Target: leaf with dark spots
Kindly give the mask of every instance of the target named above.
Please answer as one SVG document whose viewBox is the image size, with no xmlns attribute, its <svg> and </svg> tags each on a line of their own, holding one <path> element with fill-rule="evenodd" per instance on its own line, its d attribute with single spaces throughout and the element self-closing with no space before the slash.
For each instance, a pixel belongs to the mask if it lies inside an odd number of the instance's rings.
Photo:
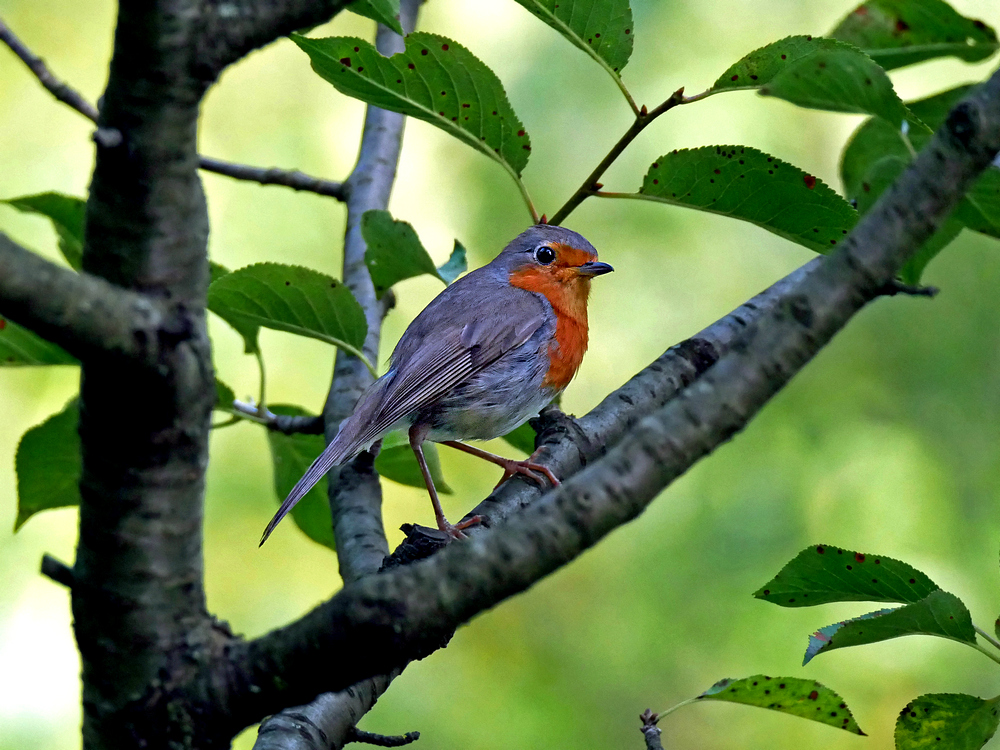
<svg viewBox="0 0 1000 750">
<path fill-rule="evenodd" d="M 937 589 L 921 600 L 895 609 L 884 609 L 822 628 L 810 637 L 803 664 L 808 663 L 815 655 L 840 648 L 868 644 L 909 635 L 933 635 L 972 645 L 976 644 L 976 633 L 968 610 L 957 596 Z"/>
<path fill-rule="evenodd" d="M 73 269 L 79 271 L 82 266 L 82 262 L 86 200 L 54 192 L 48 192 L 39 194 L 19 197 L 0 201 L 24 213 L 33 213 L 47 217 L 52 223 L 58 237 L 58 247 L 63 256 Z"/>
<path fill-rule="evenodd" d="M 743 146 L 711 146 L 668 153 L 656 160 L 647 173 L 639 195 L 646 199 L 693 208 L 744 220 L 818 252 L 825 253 L 836 245 L 857 221 L 857 214 L 851 206 L 820 180 L 813 178 L 812 187 L 807 187 L 806 172 L 755 149 Z"/>
<path fill-rule="evenodd" d="M 864 735 L 846 704 L 839 694 L 816 681 L 791 677 L 771 677 L 764 675 L 756 675 L 741 679 L 722 679 L 696 699 L 731 702 L 760 707 L 819 722 L 859 735 Z"/>
<path fill-rule="evenodd" d="M 895 743 L 897 750 L 925 750 L 929 748 L 946 748 L 950 750 L 978 750 L 992 738 L 1000 724 L 1000 697 L 987 700 L 964 694 L 926 694 L 915 699 L 900 712 L 895 729 Z"/>
<path fill-rule="evenodd" d="M 884 69 L 889 70 L 936 58 L 951 56 L 970 62 L 985 60 L 998 50 L 997 32 L 982 22 L 962 16 L 943 0 L 872 0 L 858 7 L 844 18 L 829 35 L 860 48 Z"/>
<path fill-rule="evenodd" d="M 386 58 L 369 43 L 360 39 L 345 37 L 314 39 L 295 34 L 290 37 L 309 57 L 314 71 L 343 93 L 373 105 L 421 119 L 432 124 L 493 159 L 518 179 L 528 160 L 530 141 L 521 123 L 510 104 L 500 81 L 490 69 L 463 46 L 447 38 L 424 32 L 416 32 L 406 37 L 406 51 Z M 356 62 L 352 68 L 340 61 L 349 57 Z"/>
<path fill-rule="evenodd" d="M 81 443 L 78 432 L 79 412 L 78 400 L 74 398 L 64 409 L 26 432 L 21 439 L 16 452 L 15 467 L 17 477 L 18 509 L 14 530 L 18 530 L 31 516 L 44 510 L 80 505 L 79 483 L 82 475 Z"/>
<path fill-rule="evenodd" d="M 367 331 L 367 323 L 362 309 L 349 290 L 336 279 L 307 268 L 271 263 L 262 263 L 249 266 L 220 277 L 210 285 L 208 293 L 208 308 L 232 325 L 243 336 L 247 352 L 256 352 L 259 327 L 265 327 L 318 339 L 342 348 L 356 355 L 360 354 Z"/>
<path fill-rule="evenodd" d="M 346 6 L 348 10 L 371 19 L 388 27 L 402 36 L 404 32 L 400 23 L 400 0 L 355 0 Z"/>
<path fill-rule="evenodd" d="M 781 569 L 777 575 L 754 593 L 754 597 L 787 607 L 802 607 L 840 601 L 877 601 L 907 603 L 918 602 L 939 588 L 929 577 L 906 563 L 887 557 L 860 553 L 828 545 L 814 545 L 805 549 Z"/>
<path fill-rule="evenodd" d="M 710 90 L 714 92 L 730 90 L 753 90 L 765 85 L 786 68 L 802 58 L 824 49 L 835 49 L 841 44 L 834 40 L 821 37 L 803 36 L 790 36 L 753 51 L 744 57 L 720 75 Z"/>
</svg>

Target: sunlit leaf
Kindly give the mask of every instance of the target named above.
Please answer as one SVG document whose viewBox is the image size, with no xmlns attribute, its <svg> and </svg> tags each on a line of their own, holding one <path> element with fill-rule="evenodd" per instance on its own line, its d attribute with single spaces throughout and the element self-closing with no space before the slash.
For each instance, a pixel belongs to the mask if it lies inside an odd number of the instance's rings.
<svg viewBox="0 0 1000 750">
<path fill-rule="evenodd" d="M 349 290 L 339 280 L 310 269 L 272 263 L 262 263 L 246 267 L 223 276 L 211 284 L 208 293 L 208 308 L 232 325 L 244 338 L 247 352 L 256 351 L 259 327 L 265 327 L 318 339 L 355 353 L 361 350 L 367 330 L 367 324 L 363 311 Z"/>
<path fill-rule="evenodd" d="M 829 36 L 851 43 L 860 48 L 886 70 L 892 69 L 943 56 L 953 56 L 969 62 L 984 60 L 996 52 L 998 46 L 996 32 L 981 21 L 963 17 L 943 0 L 872 0 L 859 6 L 839 23 Z"/>
<path fill-rule="evenodd" d="M 47 341 L 31 331 L 7 319 L 0 318 L 0 366 L 72 365 L 80 363 L 61 347 Z"/>
<path fill-rule="evenodd" d="M 516 0 L 527 10 L 563 35 L 567 39 L 592 57 L 616 77 L 627 64 L 633 48 L 633 22 L 628 0 Z"/>
<path fill-rule="evenodd" d="M 892 83 L 883 69 L 865 54 L 849 45 L 841 43 L 836 48 L 819 50 L 788 65 L 760 90 L 761 95 L 778 97 L 799 106 L 829 111 L 877 115 L 898 128 L 905 120 L 921 128 L 925 127 L 906 107 L 895 92 Z"/>
<path fill-rule="evenodd" d="M 347 6 L 348 10 L 376 21 L 390 28 L 400 35 L 404 34 L 400 21 L 400 0 L 355 0 Z"/>
<path fill-rule="evenodd" d="M 533 453 L 535 449 L 536 432 L 527 422 L 502 437 L 508 444 L 529 455 Z"/>
<path fill-rule="evenodd" d="M 9 205 L 22 212 L 42 215 L 50 219 L 57 234 L 59 249 L 70 266 L 76 270 L 80 270 L 82 261 L 86 200 L 54 192 L 47 192 L 39 194 L 8 199 L 0 201 Z"/>
<path fill-rule="evenodd" d="M 274 487 L 278 504 L 282 503 L 294 486 L 325 447 L 323 436 L 300 434 L 288 435 L 268 429 L 267 435 L 274 469 Z M 331 515 L 328 498 L 327 478 L 323 477 L 289 513 L 295 523 L 310 539 L 331 549 L 335 549 Z M 277 415 L 309 416 L 308 412 L 296 406 L 268 404 L 268 408 Z"/>
<path fill-rule="evenodd" d="M 927 694 L 919 697 L 907 705 L 900 714 L 895 727 L 895 745 L 897 750 L 926 750 L 930 748 L 946 748 L 950 750 L 978 750 L 992 738 L 1000 724 L 1000 698 L 985 700 L 974 696 L 962 694 Z"/>
<path fill-rule="evenodd" d="M 463 273 L 467 270 L 467 256 L 465 247 L 457 240 L 455 240 L 453 249 L 451 254 L 446 262 L 437 268 L 437 274 L 446 284 L 450 284 L 454 281 Z"/>
<path fill-rule="evenodd" d="M 801 607 L 841 601 L 878 601 L 908 603 L 920 601 L 939 588 L 925 574 L 903 562 L 887 557 L 861 553 L 828 545 L 815 545 L 805 549 L 783 567 L 775 577 L 754 593 L 754 597 L 786 607 Z"/>
<path fill-rule="evenodd" d="M 820 50 L 836 49 L 842 46 L 840 42 L 822 37 L 800 36 L 787 37 L 758 49 L 748 54 L 724 72 L 710 88 L 714 91 L 756 89 L 768 83 L 781 72 L 801 59 Z"/>
<path fill-rule="evenodd" d="M 858 725 L 846 703 L 836 692 L 813 680 L 785 677 L 771 677 L 764 675 L 756 675 L 741 679 L 723 679 L 698 696 L 698 700 L 726 701 L 765 708 L 823 723 L 856 734 L 865 735 Z"/>
<path fill-rule="evenodd" d="M 397 430 L 388 433 L 382 440 L 382 446 L 374 465 L 380 476 L 404 485 L 422 488 L 426 486 L 420 469 L 410 445 L 405 431 Z M 444 479 L 436 444 L 429 442 L 424 442 L 423 449 L 426 461 L 436 488 L 440 494 L 451 494 L 452 491 Z"/>
<path fill-rule="evenodd" d="M 530 141 L 522 124 L 510 105 L 501 82 L 491 70 L 463 46 L 447 38 L 423 32 L 417 32 L 407 36 L 405 52 L 385 58 L 368 42 L 353 37 L 313 39 L 294 34 L 290 37 L 309 57 L 314 70 L 341 92 L 371 104 L 429 122 L 497 161 L 515 176 L 519 176 L 528 161 Z"/>
<path fill-rule="evenodd" d="M 820 180 L 776 158 L 750 147 L 740 146 L 710 146 L 695 149 L 675 151 L 663 156 L 651 165 L 640 191 L 640 197 L 681 206 L 685 206 L 744 220 L 823 254 L 834 248 L 855 225 L 858 214 L 844 200 Z"/>
<path fill-rule="evenodd" d="M 955 595 L 937 589 L 918 602 L 894 609 L 885 609 L 824 627 L 811 636 L 803 663 L 808 663 L 815 655 L 839 648 L 868 644 L 908 635 L 933 635 L 975 645 L 976 635 L 968 609 Z"/>
<path fill-rule="evenodd" d="M 386 290 L 402 280 L 425 274 L 441 278 L 437 268 L 409 222 L 394 220 L 389 212 L 384 210 L 368 210 L 361 216 L 361 231 L 366 243 L 365 260 L 378 298 L 382 297 Z"/>
<path fill-rule="evenodd" d="M 81 445 L 78 430 L 79 414 L 78 403 L 75 398 L 60 412 L 50 417 L 44 422 L 28 430 L 22 437 L 17 449 L 15 460 L 18 496 L 18 511 L 14 528 L 16 532 L 33 514 L 49 509 L 80 505 L 79 483 L 82 475 Z"/>
</svg>

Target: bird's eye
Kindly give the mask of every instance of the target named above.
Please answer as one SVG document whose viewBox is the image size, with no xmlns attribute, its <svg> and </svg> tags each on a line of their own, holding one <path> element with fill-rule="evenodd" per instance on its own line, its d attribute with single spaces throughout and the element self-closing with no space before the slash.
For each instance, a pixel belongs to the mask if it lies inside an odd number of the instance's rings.
<svg viewBox="0 0 1000 750">
<path fill-rule="evenodd" d="M 543 265 L 551 264 L 555 259 L 556 255 L 552 248 L 548 246 L 542 245 L 535 249 L 534 254 L 534 259 L 539 263 Z"/>
</svg>

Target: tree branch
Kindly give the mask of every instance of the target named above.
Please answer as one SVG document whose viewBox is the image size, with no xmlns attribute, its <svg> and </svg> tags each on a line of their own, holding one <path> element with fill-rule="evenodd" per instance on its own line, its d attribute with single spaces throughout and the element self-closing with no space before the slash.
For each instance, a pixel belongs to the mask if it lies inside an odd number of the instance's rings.
<svg viewBox="0 0 1000 750">
<path fill-rule="evenodd" d="M 121 288 L 98 277 L 59 266 L 16 244 L 0 232 L 0 312 L 52 342 L 59 345 L 81 360 L 112 356 L 126 358 L 150 367 L 158 365 L 165 347 L 169 348 L 191 335 L 194 323 L 183 310 L 169 310 L 146 295 Z"/>
<path fill-rule="evenodd" d="M 574 558 L 616 527 L 638 516 L 658 493 L 702 457 L 733 436 L 869 300 L 876 297 L 906 261 L 952 211 L 968 187 L 1000 150 L 1000 71 L 956 108 L 931 142 L 835 252 L 792 287 L 769 314 L 690 388 L 642 420 L 606 455 L 500 527 L 448 547 L 425 561 L 359 580 L 298 621 L 248 643 L 232 646 L 233 665 L 246 685 L 256 686 L 244 707 L 249 714 L 233 718 L 245 722 L 292 697 L 307 696 L 323 685 L 336 689 L 433 652 L 456 626 L 522 590 Z"/>
<path fill-rule="evenodd" d="M 239 180 L 250 181 L 265 185 L 285 186 L 297 191 L 306 191 L 333 198 L 342 202 L 346 200 L 346 192 L 344 184 L 311 176 L 297 170 L 285 170 L 277 168 L 260 168 L 199 155 L 198 165 L 200 169 L 230 177 Z M 72 87 L 55 77 L 42 59 L 34 54 L 0 18 L 0 38 L 25 64 L 49 92 L 58 100 L 66 104 L 79 113 L 96 123 L 98 119 L 98 110 Z M 117 131 L 99 132 L 95 134 L 95 139 L 100 145 L 109 146 L 108 140 L 122 137 Z"/>
</svg>

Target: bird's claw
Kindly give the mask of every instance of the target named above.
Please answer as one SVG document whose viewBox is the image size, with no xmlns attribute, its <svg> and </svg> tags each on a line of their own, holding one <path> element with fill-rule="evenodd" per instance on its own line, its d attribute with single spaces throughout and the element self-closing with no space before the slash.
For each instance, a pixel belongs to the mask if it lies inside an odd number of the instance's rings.
<svg viewBox="0 0 1000 750">
<path fill-rule="evenodd" d="M 529 460 L 517 461 L 511 460 L 503 466 L 504 473 L 494 490 L 514 476 L 520 474 L 530 479 L 543 488 L 546 478 L 553 487 L 558 487 L 561 483 L 548 467 L 535 463 Z"/>
<path fill-rule="evenodd" d="M 438 528 L 454 540 L 468 539 L 468 535 L 462 530 L 475 526 L 483 524 L 485 520 L 483 516 L 475 515 L 470 518 L 453 525 L 444 518 L 439 519 Z"/>
</svg>

